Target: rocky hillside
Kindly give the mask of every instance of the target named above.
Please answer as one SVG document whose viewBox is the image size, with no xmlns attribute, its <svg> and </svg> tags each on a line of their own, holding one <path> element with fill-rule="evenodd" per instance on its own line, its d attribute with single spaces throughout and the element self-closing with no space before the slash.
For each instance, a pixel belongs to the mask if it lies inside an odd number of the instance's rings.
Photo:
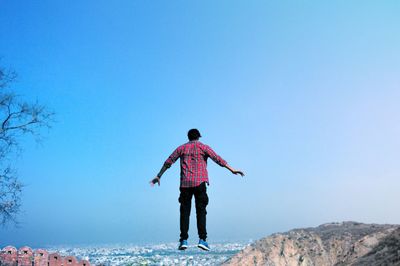
<svg viewBox="0 0 400 266">
<path fill-rule="evenodd" d="M 367 224 L 352 222 L 345 222 L 341 223 L 334 223 L 324 224 L 314 228 L 295 229 L 285 233 L 278 233 L 257 241 L 243 250 L 222 265 L 242 265 L 295 266 L 323 266 L 333 265 L 337 266 L 348 265 L 400 265 L 400 225 L 389 225 Z"/>
</svg>

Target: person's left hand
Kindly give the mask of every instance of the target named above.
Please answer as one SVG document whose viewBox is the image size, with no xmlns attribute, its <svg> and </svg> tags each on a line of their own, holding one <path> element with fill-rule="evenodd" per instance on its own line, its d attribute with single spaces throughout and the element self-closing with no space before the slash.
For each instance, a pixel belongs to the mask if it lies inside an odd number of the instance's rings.
<svg viewBox="0 0 400 266">
<path fill-rule="evenodd" d="M 231 172 L 236 175 L 238 174 L 242 176 L 242 178 L 245 174 L 241 171 L 239 170 L 235 170 Z"/>
<path fill-rule="evenodd" d="M 157 176 L 149 182 L 152 187 L 153 187 L 157 182 L 159 187 L 160 185 L 160 178 Z"/>
</svg>

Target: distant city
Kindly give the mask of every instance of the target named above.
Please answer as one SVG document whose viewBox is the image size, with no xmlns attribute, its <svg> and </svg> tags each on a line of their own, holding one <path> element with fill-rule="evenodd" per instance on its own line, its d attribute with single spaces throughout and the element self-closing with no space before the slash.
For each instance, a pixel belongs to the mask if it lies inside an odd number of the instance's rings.
<svg viewBox="0 0 400 266">
<path fill-rule="evenodd" d="M 70 247 L 66 246 L 60 247 L 52 247 L 46 248 L 50 252 L 56 252 L 64 256 L 74 256 L 82 260 L 88 260 L 93 265 L 115 266 L 122 265 L 211 265 L 217 265 L 225 261 L 242 249 L 247 246 L 251 242 L 219 243 L 211 243 L 211 251 L 207 252 L 199 250 L 195 244 L 189 246 L 186 251 L 178 251 L 176 243 L 143 245 L 114 245 Z"/>
</svg>

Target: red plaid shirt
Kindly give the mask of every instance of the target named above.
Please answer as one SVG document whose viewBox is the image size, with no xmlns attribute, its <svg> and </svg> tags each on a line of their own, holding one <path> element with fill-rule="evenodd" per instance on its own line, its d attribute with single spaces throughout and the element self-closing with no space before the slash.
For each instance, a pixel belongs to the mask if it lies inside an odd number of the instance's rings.
<svg viewBox="0 0 400 266">
<path fill-rule="evenodd" d="M 227 162 L 218 155 L 208 146 L 204 144 L 199 141 L 195 140 L 196 141 L 191 141 L 178 147 L 169 157 L 165 162 L 166 165 L 170 166 L 180 157 L 181 174 L 180 172 L 180 187 L 194 187 L 198 186 L 202 183 L 205 182 L 209 183 L 208 177 L 207 166 L 207 161 L 208 157 L 218 164 L 223 167 L 227 165 Z"/>
</svg>

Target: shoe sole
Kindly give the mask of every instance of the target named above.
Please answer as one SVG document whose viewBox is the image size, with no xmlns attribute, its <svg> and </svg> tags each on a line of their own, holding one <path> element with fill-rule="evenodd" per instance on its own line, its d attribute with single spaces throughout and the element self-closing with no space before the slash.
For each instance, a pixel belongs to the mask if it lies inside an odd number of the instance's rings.
<svg viewBox="0 0 400 266">
<path fill-rule="evenodd" d="M 186 250 L 188 246 L 187 245 L 183 245 L 179 247 L 178 250 Z"/>
<path fill-rule="evenodd" d="M 203 250 L 208 251 L 211 249 L 205 246 L 206 245 L 198 244 L 198 247 Z"/>
</svg>

